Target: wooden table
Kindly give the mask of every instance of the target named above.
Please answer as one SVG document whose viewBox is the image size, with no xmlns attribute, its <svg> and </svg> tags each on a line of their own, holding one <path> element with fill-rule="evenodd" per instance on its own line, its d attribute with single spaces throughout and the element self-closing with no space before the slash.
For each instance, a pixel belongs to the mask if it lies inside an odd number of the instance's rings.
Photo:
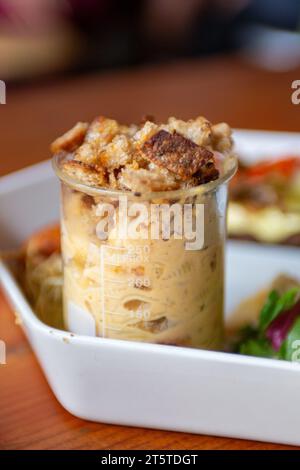
<svg viewBox="0 0 300 470">
<path fill-rule="evenodd" d="M 300 108 L 291 103 L 291 81 L 300 78 L 300 69 L 289 73 L 272 73 L 256 69 L 235 58 L 218 58 L 204 61 L 190 62 L 145 68 L 66 80 L 7 90 L 7 104 L 0 107 L 0 171 L 2 175 L 47 158 L 49 142 L 78 120 L 89 120 L 98 114 L 109 115 L 128 122 L 137 120 L 146 113 L 155 115 L 159 119 L 165 119 L 169 114 L 185 118 L 202 114 L 214 121 L 225 120 L 235 127 L 283 130 L 294 131 L 299 130 Z M 14 324 L 14 315 L 4 298 L 0 293 L 0 338 L 7 343 L 7 366 L 0 366 L 0 449 L 283 449 L 289 447 L 242 440 L 149 430 L 92 423 L 75 418 L 63 409 L 54 397 L 20 328 Z"/>
</svg>

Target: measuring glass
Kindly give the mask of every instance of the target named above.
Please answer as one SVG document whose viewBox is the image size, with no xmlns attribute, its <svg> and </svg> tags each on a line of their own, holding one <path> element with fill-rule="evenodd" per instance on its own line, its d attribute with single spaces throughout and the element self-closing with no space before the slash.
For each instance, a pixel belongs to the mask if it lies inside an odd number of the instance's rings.
<svg viewBox="0 0 300 470">
<path fill-rule="evenodd" d="M 187 189 L 145 194 L 115 191 L 90 187 L 70 177 L 63 169 L 61 164 L 64 157 L 54 157 L 54 168 L 61 181 L 61 210 L 62 250 L 64 269 L 64 319 L 66 328 L 73 333 L 97 336 L 104 338 L 138 341 L 210 349 L 221 349 L 223 339 L 224 269 L 224 246 L 226 226 L 227 185 L 236 168 L 236 160 L 233 155 L 224 160 L 220 178 L 210 183 Z"/>
</svg>

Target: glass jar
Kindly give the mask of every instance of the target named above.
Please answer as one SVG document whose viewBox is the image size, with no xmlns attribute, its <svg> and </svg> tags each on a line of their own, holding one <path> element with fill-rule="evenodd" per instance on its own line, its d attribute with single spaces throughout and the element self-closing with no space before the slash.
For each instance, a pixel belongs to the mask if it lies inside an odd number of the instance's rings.
<svg viewBox="0 0 300 470">
<path fill-rule="evenodd" d="M 233 155 L 224 160 L 221 176 L 218 180 L 192 188 L 144 194 L 116 191 L 90 187 L 70 177 L 63 169 L 62 163 L 63 157 L 55 156 L 54 168 L 61 181 L 61 210 L 62 250 L 64 270 L 63 296 L 64 300 L 64 319 L 66 328 L 73 333 L 116 339 L 175 345 L 208 349 L 221 349 L 223 339 L 224 267 L 224 247 L 226 228 L 227 186 L 236 168 L 236 159 Z"/>
</svg>

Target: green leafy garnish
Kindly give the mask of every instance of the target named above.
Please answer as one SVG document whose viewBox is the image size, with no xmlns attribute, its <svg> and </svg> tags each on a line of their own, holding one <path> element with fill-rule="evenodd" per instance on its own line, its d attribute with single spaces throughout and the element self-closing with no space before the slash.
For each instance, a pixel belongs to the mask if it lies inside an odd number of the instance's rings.
<svg viewBox="0 0 300 470">
<path fill-rule="evenodd" d="M 263 338 L 259 338 L 257 339 L 250 339 L 240 345 L 239 352 L 241 354 L 260 357 L 272 358 L 276 357 L 276 353 L 271 346 L 268 340 L 267 340 Z"/>
<path fill-rule="evenodd" d="M 273 290 L 270 293 L 260 313 L 259 320 L 259 330 L 264 331 L 272 320 L 273 320 L 274 316 L 274 312 L 276 308 L 277 303 L 279 299 L 279 296 L 277 292 Z"/>
<path fill-rule="evenodd" d="M 296 296 L 299 292 L 299 288 L 295 287 L 285 292 L 280 298 L 277 291 L 272 291 L 269 295 L 267 300 L 264 306 L 261 311 L 259 319 L 259 331 L 264 332 L 273 320 L 282 312 L 289 309 L 294 305 Z"/>
<path fill-rule="evenodd" d="M 239 330 L 238 335 L 238 339 L 233 342 L 231 346 L 231 350 L 236 353 L 239 353 L 240 351 L 241 344 L 245 343 L 250 339 L 256 339 L 257 335 L 257 329 L 255 326 L 251 325 L 247 325 L 245 326 Z"/>
<path fill-rule="evenodd" d="M 299 317 L 294 320 L 290 327 L 289 323 L 298 312 L 296 306 L 300 288 L 294 287 L 289 290 L 280 296 L 276 290 L 271 291 L 260 313 L 257 326 L 249 325 L 240 330 L 239 335 L 239 339 L 234 346 L 234 351 L 246 355 L 270 358 L 275 358 L 292 361 L 300 361 L 300 310 Z M 294 312 L 291 310 L 294 306 Z M 287 328 L 290 328 L 289 332 Z"/>
</svg>

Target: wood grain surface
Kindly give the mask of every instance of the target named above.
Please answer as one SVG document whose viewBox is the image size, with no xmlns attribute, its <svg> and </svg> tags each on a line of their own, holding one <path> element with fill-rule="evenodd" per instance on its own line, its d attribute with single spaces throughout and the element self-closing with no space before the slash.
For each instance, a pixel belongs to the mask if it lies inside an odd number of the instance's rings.
<svg viewBox="0 0 300 470">
<path fill-rule="evenodd" d="M 287 73 L 273 73 L 257 69 L 236 58 L 221 58 L 124 71 L 47 83 L 31 85 L 24 88 L 7 88 L 7 105 L 0 106 L 0 174 L 2 175 L 47 158 L 50 141 L 78 120 L 89 120 L 98 114 L 105 114 L 127 122 L 139 120 L 144 114 L 152 114 L 161 120 L 172 114 L 185 119 L 202 113 L 213 121 L 225 120 L 235 127 L 294 131 L 299 130 L 300 118 L 300 107 L 291 104 L 291 81 L 300 78 L 300 69 Z M 0 338 L 7 344 L 7 364 L 0 367 L 0 449 L 288 449 L 284 446 L 242 440 L 133 428 L 87 422 L 70 415 L 55 399 L 45 379 L 34 355 L 19 326 L 15 325 L 13 312 L 0 291 Z"/>
</svg>

